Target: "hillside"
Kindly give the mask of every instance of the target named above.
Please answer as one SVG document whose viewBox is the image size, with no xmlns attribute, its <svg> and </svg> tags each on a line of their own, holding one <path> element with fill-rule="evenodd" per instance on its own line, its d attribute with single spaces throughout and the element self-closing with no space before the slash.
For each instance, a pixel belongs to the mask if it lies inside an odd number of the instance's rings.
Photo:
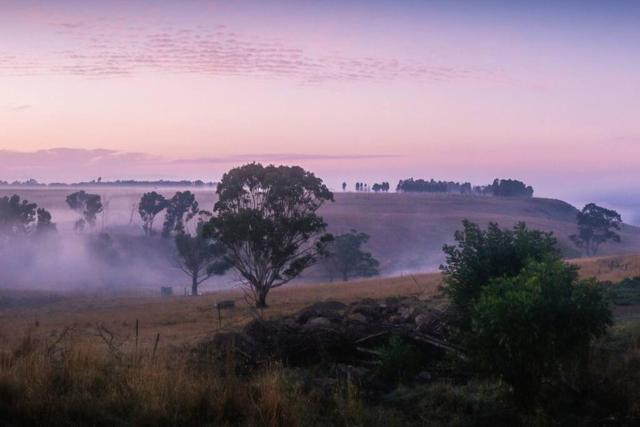
<svg viewBox="0 0 640 427">
<path fill-rule="evenodd" d="M 331 232 L 340 233 L 354 229 L 370 234 L 369 248 L 380 261 L 383 275 L 391 276 L 411 272 L 435 271 L 443 259 L 442 244 L 452 242 L 454 232 L 461 227 L 461 221 L 465 218 L 485 226 L 491 221 L 499 223 L 502 227 L 509 227 L 520 221 L 525 221 L 529 227 L 555 232 L 567 257 L 580 256 L 568 237 L 576 231 L 575 222 L 576 208 L 562 201 L 542 198 L 510 198 L 454 195 L 449 194 L 385 193 L 335 193 L 335 202 L 326 204 L 321 210 Z M 105 230 L 114 235 L 142 235 L 141 224 L 137 212 L 137 203 L 142 193 L 152 189 L 130 188 L 92 188 L 87 190 L 101 195 L 105 204 L 104 220 L 99 219 L 99 228 L 104 222 Z M 30 189 L 0 189 L 0 196 L 14 192 L 50 210 L 62 233 L 71 232 L 76 215 L 65 204 L 65 197 L 77 189 Z M 640 251 L 640 228 L 625 225 L 621 233 L 622 243 L 603 246 L 599 255 L 623 254 Z M 214 190 L 208 188 L 195 190 L 201 209 L 211 209 L 215 199 Z M 316 282 L 323 279 L 324 272 L 319 268 L 306 274 L 306 281 Z M 172 278 L 177 276 L 173 270 L 161 271 L 163 263 L 156 259 L 161 266 L 154 266 L 154 276 L 159 273 Z M 156 189 L 167 196 L 184 189 L 163 189 Z M 156 228 L 163 222 L 160 217 L 156 222 Z"/>
<path fill-rule="evenodd" d="M 370 247 L 375 256 L 380 259 L 387 275 L 407 271 L 427 271 L 435 269 L 443 260 L 442 245 L 453 241 L 453 233 L 461 227 L 461 221 L 465 218 L 485 226 L 490 222 L 496 222 L 505 227 L 509 227 L 520 221 L 526 222 L 529 227 L 554 232 L 567 257 L 580 256 L 568 237 L 576 231 L 575 220 L 577 209 L 561 200 L 538 198 L 529 199 L 428 194 L 357 194 L 336 194 L 336 202 L 325 207 L 322 212 L 332 231 L 343 232 L 353 228 L 371 234 Z M 606 255 L 636 252 L 640 250 L 640 228 L 627 225 L 621 231 L 622 243 L 603 246 L 599 255 Z"/>
</svg>

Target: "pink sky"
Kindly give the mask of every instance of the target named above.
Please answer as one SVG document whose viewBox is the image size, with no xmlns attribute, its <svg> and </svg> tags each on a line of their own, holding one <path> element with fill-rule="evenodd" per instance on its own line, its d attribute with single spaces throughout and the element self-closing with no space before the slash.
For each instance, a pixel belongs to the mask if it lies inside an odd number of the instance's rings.
<svg viewBox="0 0 640 427">
<path fill-rule="evenodd" d="M 524 178 L 548 195 L 583 187 L 631 187 L 640 179 L 640 71 L 638 8 L 633 2 L 611 2 L 609 7 L 589 2 L 568 2 L 561 8 L 489 1 L 462 8 L 454 2 L 382 1 L 162 1 L 0 1 L 0 179 L 85 180 L 100 175 L 106 178 L 191 178 L 216 179 L 231 166 L 250 160 L 297 163 L 312 169 L 334 186 L 343 180 L 392 181 L 409 176 L 487 182 L 496 177 Z M 41 152 L 59 147 L 110 152 L 67 151 Z"/>
</svg>

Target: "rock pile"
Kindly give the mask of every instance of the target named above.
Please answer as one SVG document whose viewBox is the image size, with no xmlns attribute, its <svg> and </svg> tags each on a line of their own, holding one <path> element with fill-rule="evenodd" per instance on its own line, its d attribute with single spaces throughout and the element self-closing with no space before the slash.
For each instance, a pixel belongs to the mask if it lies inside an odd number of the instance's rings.
<svg viewBox="0 0 640 427">
<path fill-rule="evenodd" d="M 201 360 L 211 361 L 211 356 L 223 362 L 233 358 L 235 365 L 242 369 L 251 369 L 267 362 L 277 361 L 289 366 L 308 366 L 320 363 L 339 363 L 352 365 L 375 363 L 379 355 L 378 349 L 388 343 L 391 336 L 395 336 L 414 346 L 424 353 L 436 357 L 447 351 L 457 351 L 446 340 L 443 325 L 444 312 L 436 308 L 434 303 L 410 297 L 400 298 L 391 298 L 381 301 L 367 299 L 347 305 L 336 301 L 318 302 L 292 315 L 273 320 L 256 319 L 245 326 L 241 332 L 223 332 L 204 340 L 195 347 L 194 353 Z"/>
</svg>

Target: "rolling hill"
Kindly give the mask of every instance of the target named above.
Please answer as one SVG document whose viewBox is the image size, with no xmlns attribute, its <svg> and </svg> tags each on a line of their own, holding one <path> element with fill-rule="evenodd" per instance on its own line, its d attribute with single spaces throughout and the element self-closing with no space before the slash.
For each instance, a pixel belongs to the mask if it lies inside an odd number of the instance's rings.
<svg viewBox="0 0 640 427">
<path fill-rule="evenodd" d="M 443 259 L 442 245 L 453 241 L 453 233 L 461 227 L 461 220 L 468 219 L 485 226 L 490 222 L 496 222 L 503 227 L 510 227 L 520 221 L 526 222 L 529 227 L 554 232 L 566 256 L 572 258 L 580 255 L 569 239 L 570 235 L 576 232 L 575 217 L 578 209 L 560 200 L 540 198 L 512 198 L 414 193 L 335 193 L 335 202 L 324 205 L 320 211 L 332 233 L 341 233 L 354 229 L 370 234 L 369 249 L 380 261 L 383 275 L 391 276 L 410 272 L 435 271 Z M 104 229 L 114 235 L 120 234 L 143 235 L 136 207 L 141 194 L 152 188 L 94 188 L 87 190 L 101 194 L 105 203 Z M 77 190 L 69 188 L 35 189 L 20 188 L 15 190 L 1 189 L 0 196 L 16 193 L 50 210 L 62 233 L 71 232 L 76 215 L 64 204 L 66 195 Z M 622 243 L 603 246 L 598 256 L 640 252 L 640 228 L 624 224 L 621 231 Z M 201 209 L 211 209 L 215 200 L 214 191 L 210 188 L 195 190 Z M 321 269 L 307 273 L 306 281 L 321 281 Z M 156 190 L 168 196 L 179 190 L 162 188 Z M 162 219 L 157 218 L 156 227 L 160 226 Z M 100 228 L 104 221 L 98 220 Z"/>
</svg>

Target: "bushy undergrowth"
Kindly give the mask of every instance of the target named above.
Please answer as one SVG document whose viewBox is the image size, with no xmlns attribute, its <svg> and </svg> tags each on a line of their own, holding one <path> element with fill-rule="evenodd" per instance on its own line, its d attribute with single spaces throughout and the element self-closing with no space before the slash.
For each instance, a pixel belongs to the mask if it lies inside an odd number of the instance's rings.
<svg viewBox="0 0 640 427">
<path fill-rule="evenodd" d="M 432 425 L 440 426 L 493 425 L 523 425 L 631 423 L 640 418 L 640 323 L 614 326 L 608 336 L 597 341 L 593 348 L 587 372 L 572 390 L 547 389 L 545 400 L 536 411 L 521 412 L 514 403 L 511 389 L 507 384 L 473 375 L 463 380 L 437 379 L 432 383 L 400 385 L 381 399 L 371 401 L 366 392 L 348 378 L 341 379 L 327 388 L 308 383 L 309 373 L 272 364 L 249 376 L 236 376 L 229 370 L 195 368 L 179 353 L 162 355 L 154 360 L 150 354 L 114 354 L 102 345 L 69 341 L 54 347 L 35 342 L 28 335 L 16 349 L 0 354 L 0 425 L 16 426 L 27 425 L 74 425 L 114 426 L 125 425 L 360 426 Z M 400 343 L 388 345 L 390 366 L 397 368 L 397 355 L 411 350 Z"/>
<path fill-rule="evenodd" d="M 640 276 L 632 278 L 627 278 L 612 286 L 612 295 L 614 303 L 618 305 L 625 305 L 640 304 Z"/>
</svg>

